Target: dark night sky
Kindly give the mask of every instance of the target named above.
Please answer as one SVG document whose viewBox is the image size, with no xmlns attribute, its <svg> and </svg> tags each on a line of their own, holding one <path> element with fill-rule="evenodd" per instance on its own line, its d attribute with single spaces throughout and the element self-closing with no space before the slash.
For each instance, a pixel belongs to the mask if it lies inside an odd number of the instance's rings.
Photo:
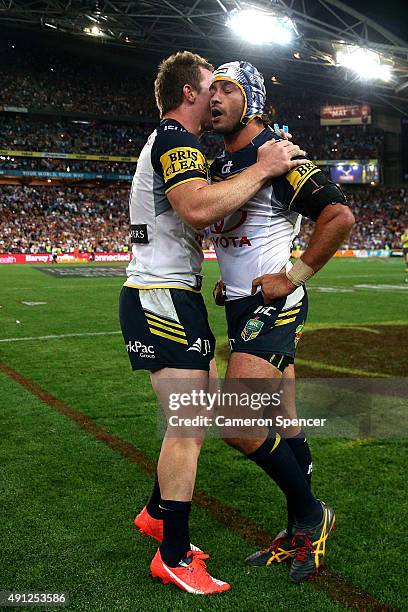
<svg viewBox="0 0 408 612">
<path fill-rule="evenodd" d="M 404 40 L 408 42 L 408 4 L 407 0 L 378 0 L 343 0 L 345 4 L 373 19 L 381 25 L 397 35 Z"/>
</svg>

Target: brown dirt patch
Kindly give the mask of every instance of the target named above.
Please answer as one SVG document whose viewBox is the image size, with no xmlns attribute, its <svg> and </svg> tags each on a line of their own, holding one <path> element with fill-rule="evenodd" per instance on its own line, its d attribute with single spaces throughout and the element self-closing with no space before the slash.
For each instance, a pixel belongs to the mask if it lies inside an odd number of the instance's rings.
<svg viewBox="0 0 408 612">
<path fill-rule="evenodd" d="M 298 357 L 303 359 L 343 368 L 351 368 L 365 371 L 369 374 L 376 373 L 381 373 L 389 376 L 404 377 L 408 376 L 408 326 L 386 325 L 369 325 L 362 329 L 357 327 L 327 328 L 307 331 L 299 344 Z M 295 368 L 299 377 L 317 376 L 331 377 L 338 376 L 348 376 L 348 374 L 324 369 L 320 371 L 305 365 L 299 365 Z"/>
<path fill-rule="evenodd" d="M 339 327 L 316 329 L 309 329 L 305 328 L 305 332 L 299 344 L 297 355 L 299 359 L 341 368 L 358 370 L 370 376 L 378 374 L 397 377 L 408 377 L 408 326 L 394 325 L 365 325 L 360 327 Z M 337 371 L 325 368 L 312 367 L 306 364 L 296 363 L 296 370 L 297 376 L 303 378 L 316 377 L 323 378 L 350 377 L 353 373 Z M 228 343 L 217 348 L 217 356 L 224 360 L 228 361 L 230 353 Z"/>
</svg>

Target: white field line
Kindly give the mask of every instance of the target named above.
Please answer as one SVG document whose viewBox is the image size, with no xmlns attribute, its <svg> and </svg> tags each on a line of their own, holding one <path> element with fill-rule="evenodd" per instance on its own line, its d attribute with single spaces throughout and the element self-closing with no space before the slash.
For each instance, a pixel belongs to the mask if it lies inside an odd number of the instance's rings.
<svg viewBox="0 0 408 612">
<path fill-rule="evenodd" d="M 22 337 L 6 338 L 0 339 L 0 343 L 6 343 L 24 341 L 30 341 L 49 340 L 66 338 L 75 337 L 80 337 L 103 336 L 120 334 L 120 331 L 107 331 L 105 332 L 92 332 L 74 333 L 54 335 L 50 335 L 31 337 Z"/>
</svg>

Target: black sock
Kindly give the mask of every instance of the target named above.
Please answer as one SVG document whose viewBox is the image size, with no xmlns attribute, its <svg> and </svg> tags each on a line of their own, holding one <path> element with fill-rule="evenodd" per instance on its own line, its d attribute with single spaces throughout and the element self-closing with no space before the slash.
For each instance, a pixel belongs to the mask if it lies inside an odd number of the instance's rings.
<svg viewBox="0 0 408 612">
<path fill-rule="evenodd" d="M 310 487 L 311 486 L 312 472 L 312 457 L 309 445 L 306 438 L 304 431 L 301 431 L 296 437 L 290 438 L 286 438 L 286 441 L 295 456 L 298 463 Z"/>
<path fill-rule="evenodd" d="M 304 432 L 302 431 L 295 437 L 285 439 L 291 449 L 310 487 L 311 486 L 312 472 L 312 458 L 310 449 Z M 293 509 L 288 501 L 287 507 L 288 515 L 288 523 L 287 530 L 290 535 L 293 528 L 294 520 Z"/>
<path fill-rule="evenodd" d="M 163 521 L 163 541 L 160 547 L 161 556 L 165 564 L 172 567 L 176 567 L 181 559 L 185 556 L 187 551 L 190 550 L 189 523 L 189 515 L 191 507 L 191 502 L 185 502 L 169 500 L 161 500 L 160 506 L 161 506 Z"/>
<path fill-rule="evenodd" d="M 157 473 L 155 479 L 155 480 L 151 494 L 149 499 L 146 505 L 149 515 L 156 519 L 162 519 L 162 512 L 160 508 L 160 498 L 161 500 L 160 488 Z"/>
<path fill-rule="evenodd" d="M 310 524 L 316 524 L 321 520 L 322 510 L 320 503 L 313 495 L 309 486 L 302 472 L 292 451 L 286 441 L 277 434 L 274 436 L 266 439 L 259 448 L 247 457 L 253 461 L 263 469 L 276 483 L 285 495 L 288 503 L 293 510 L 296 521 L 301 521 Z"/>
</svg>

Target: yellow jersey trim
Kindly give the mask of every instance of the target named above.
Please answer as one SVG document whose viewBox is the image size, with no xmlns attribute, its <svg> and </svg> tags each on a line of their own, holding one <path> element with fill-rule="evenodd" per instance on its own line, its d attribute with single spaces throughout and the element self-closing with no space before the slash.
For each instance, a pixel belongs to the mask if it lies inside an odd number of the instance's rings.
<svg viewBox="0 0 408 612">
<path fill-rule="evenodd" d="M 270 454 L 274 451 L 279 444 L 281 439 L 281 437 L 279 433 L 276 433 L 276 436 L 275 441 L 273 447 L 270 452 Z"/>
<path fill-rule="evenodd" d="M 135 285 L 125 282 L 123 286 L 124 286 L 141 290 L 159 289 L 163 288 L 164 289 L 180 289 L 193 292 L 196 293 L 200 293 L 200 290 L 198 290 L 188 287 L 183 286 L 165 285 L 153 285 L 143 286 Z"/>
<path fill-rule="evenodd" d="M 300 310 L 300 308 L 296 308 L 298 309 L 287 311 L 286 311 L 278 315 L 278 318 L 283 317 L 294 314 L 298 313 Z"/>
<path fill-rule="evenodd" d="M 186 179 L 182 181 L 181 181 L 165 190 L 165 194 L 167 194 L 176 187 L 183 184 L 191 181 L 198 180 L 202 181 L 207 184 L 209 183 L 202 177 L 191 177 L 193 178 Z"/>
</svg>

